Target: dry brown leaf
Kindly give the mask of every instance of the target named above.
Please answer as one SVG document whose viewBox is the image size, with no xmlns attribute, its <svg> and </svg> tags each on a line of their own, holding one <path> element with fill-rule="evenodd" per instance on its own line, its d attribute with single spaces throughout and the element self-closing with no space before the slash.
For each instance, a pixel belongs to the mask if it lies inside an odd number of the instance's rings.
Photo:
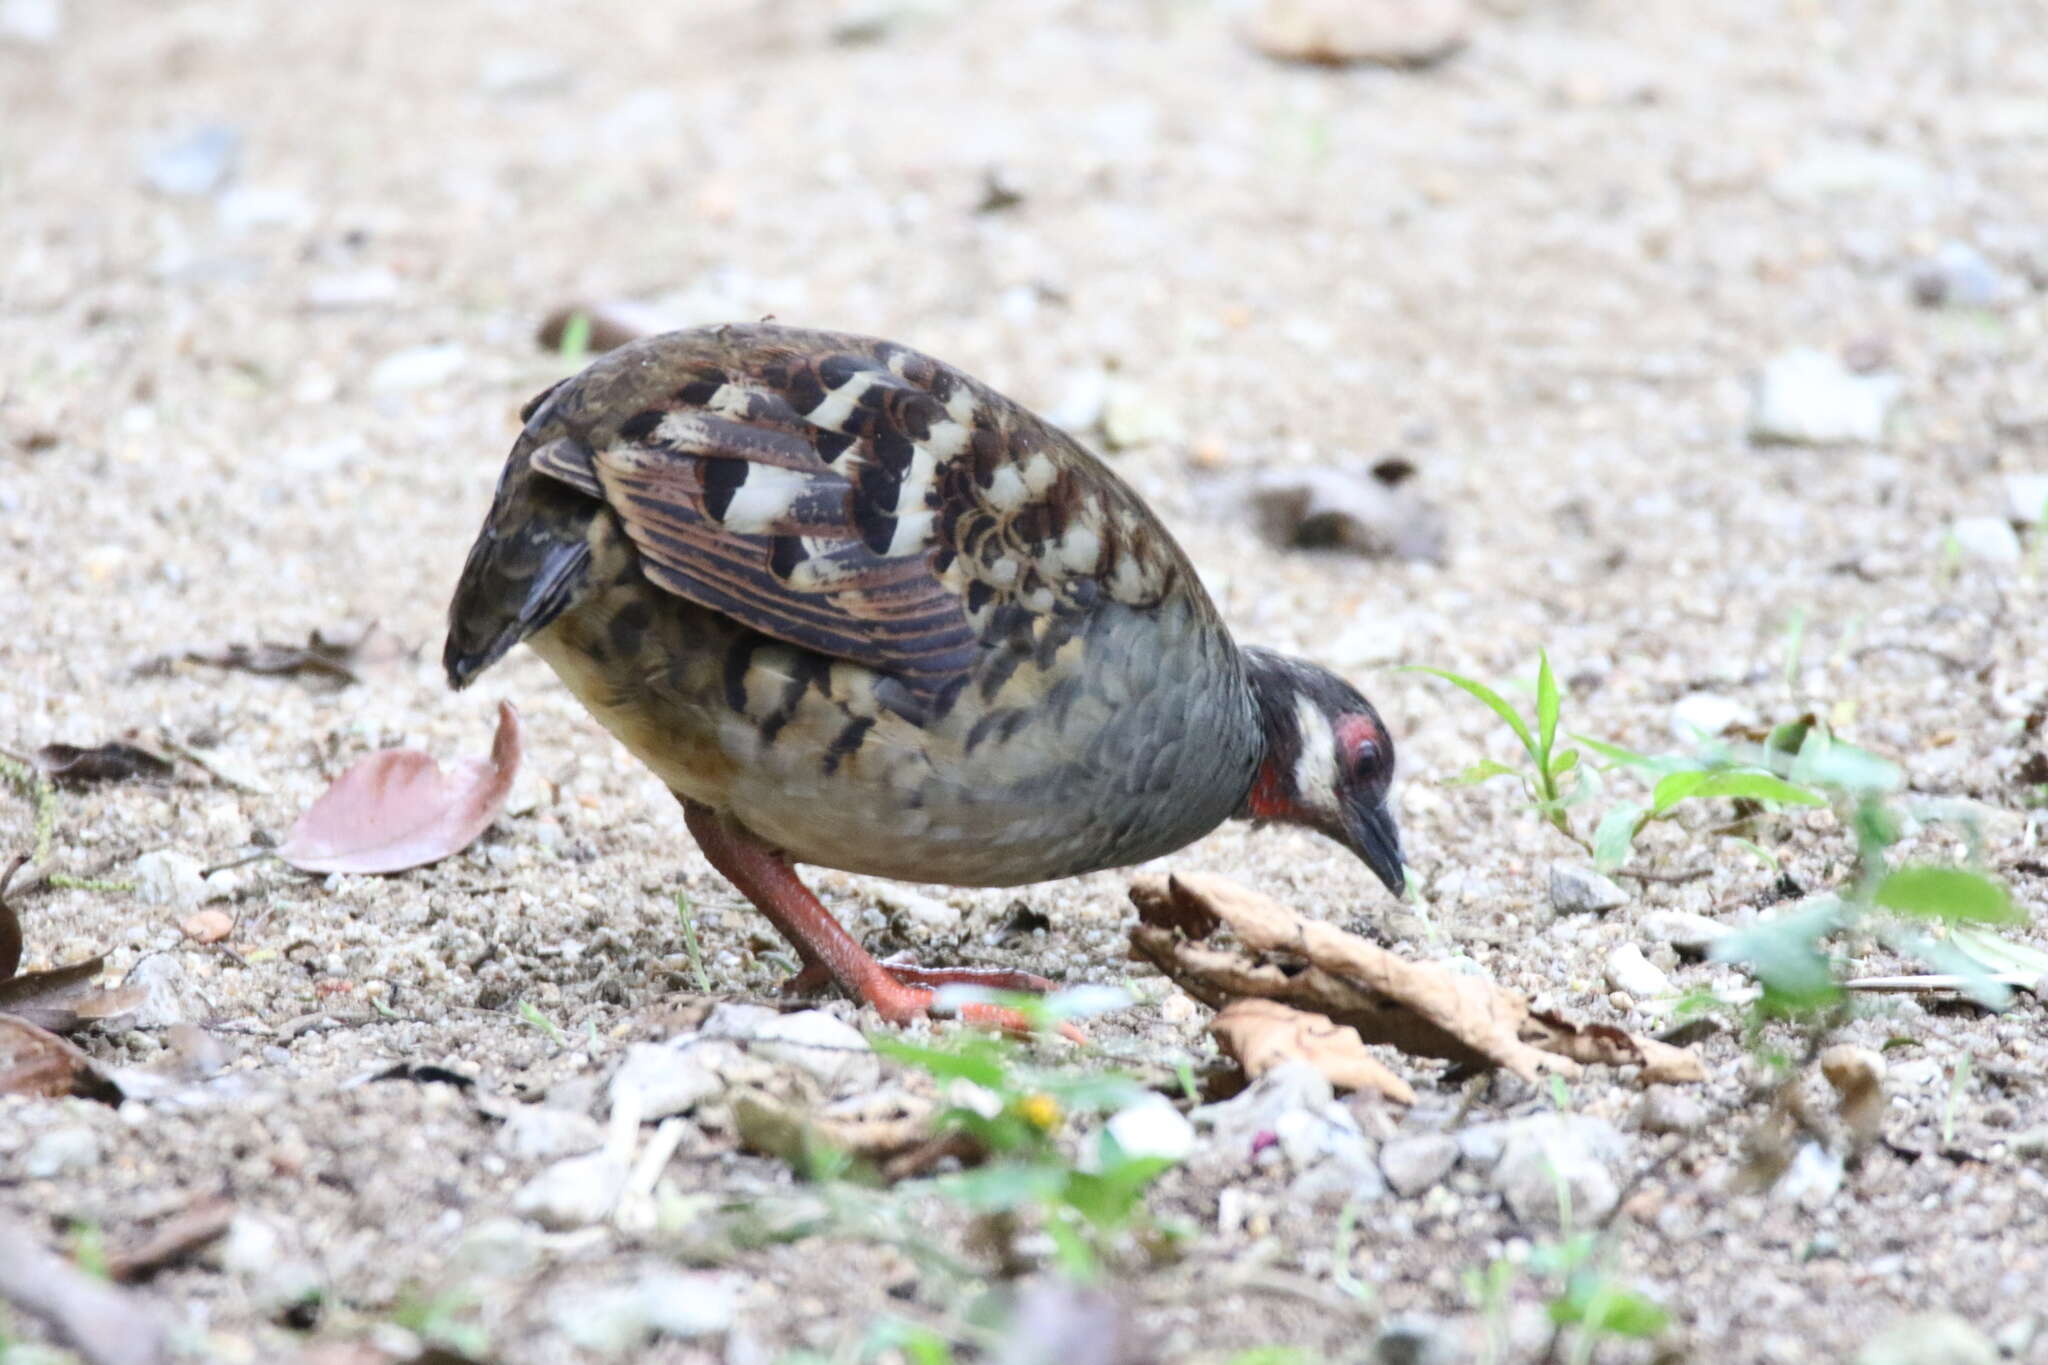
<svg viewBox="0 0 2048 1365">
<path fill-rule="evenodd" d="M 207 945 L 224 941 L 232 932 L 235 920 L 226 913 L 217 909 L 202 909 L 183 918 L 178 925 L 186 937 L 198 944 Z"/>
<path fill-rule="evenodd" d="M 1643 1068 L 1637 1079 L 1642 1085 L 1702 1082 L 1706 1077 L 1702 1064 L 1692 1052 L 1654 1038 L 1635 1034 L 1607 1024 L 1577 1025 L 1551 1012 L 1534 1012 L 1522 1033 L 1524 1040 L 1547 1051 L 1567 1056 L 1585 1064 L 1637 1065 Z"/>
<path fill-rule="evenodd" d="M 1355 1028 L 1365 1042 L 1391 1044 L 1409 1053 L 1466 1063 L 1499 1065 L 1532 1082 L 1545 1074 L 1577 1075 L 1575 1062 L 1528 1045 L 1520 1036 L 1529 1008 L 1518 992 L 1432 964 L 1409 961 L 1325 923 L 1305 920 L 1274 900 L 1221 877 L 1187 874 L 1141 878 L 1131 888 L 1142 921 L 1132 932 L 1133 953 L 1153 963 L 1193 995 L 1220 1010 L 1232 1000 L 1249 996 L 1276 1000 Z M 1205 911 L 1227 925 L 1254 955 L 1285 959 L 1289 965 L 1252 959 L 1243 952 L 1189 943 L 1162 925 L 1175 918 L 1199 920 Z"/>
<path fill-rule="evenodd" d="M 74 1095 L 117 1103 L 122 1095 L 86 1053 L 54 1034 L 14 1014 L 0 1014 L 0 1096 L 11 1095 L 52 1098 Z"/>
<path fill-rule="evenodd" d="M 811 1110 L 751 1088 L 735 1095 L 731 1106 L 738 1137 L 743 1148 L 781 1159 L 800 1171 L 806 1168 L 811 1153 L 823 1147 L 884 1165 L 884 1178 L 894 1180 L 933 1164 L 941 1154 L 968 1158 L 979 1154 L 978 1143 L 961 1143 L 962 1134 L 933 1134 L 932 1105 L 927 1101 L 909 1102 L 906 1095 L 884 1105 L 867 1104 L 868 1096 Z"/>
<path fill-rule="evenodd" d="M 488 828 L 506 803 L 522 756 L 522 732 L 516 709 L 508 702 L 501 703 L 491 757 L 463 759 L 445 773 L 431 756 L 417 750 L 391 749 L 372 754 L 353 765 L 301 815 L 277 855 L 296 868 L 311 872 L 391 873 L 432 863 L 464 849 Z"/>
<path fill-rule="evenodd" d="M 1867 1147 L 1879 1137 L 1886 1104 L 1883 1086 L 1886 1065 L 1882 1055 L 1871 1049 L 1845 1044 L 1836 1044 L 1823 1051 L 1819 1060 L 1823 1075 L 1837 1094 L 1843 1119 L 1848 1127 L 1857 1151 Z"/>
<path fill-rule="evenodd" d="M 1545 1074 L 1576 1075 L 1580 1062 L 1641 1066 L 1640 1084 L 1704 1080 L 1702 1064 L 1687 1050 L 1607 1026 L 1578 1026 L 1555 1016 L 1533 1014 L 1521 994 L 1433 963 L 1414 963 L 1327 924 L 1303 918 L 1278 902 L 1227 879 L 1199 874 L 1140 877 L 1130 887 L 1141 920 L 1132 932 L 1132 955 L 1153 963 L 1195 997 L 1221 1012 L 1248 998 L 1273 1001 L 1356 1030 L 1362 1042 L 1391 1044 L 1413 1055 L 1437 1057 L 1469 1065 L 1500 1065 L 1531 1082 Z M 1228 926 L 1244 949 L 1190 941 L 1189 933 L 1204 939 L 1219 925 Z"/>
<path fill-rule="evenodd" d="M 109 1253 L 106 1272 L 112 1280 L 127 1283 L 145 1280 L 226 1234 L 236 1210 L 236 1203 L 226 1195 L 206 1195 L 163 1221 L 144 1239 Z"/>
<path fill-rule="evenodd" d="M 174 770 L 171 762 L 137 746 L 121 742 L 110 742 L 89 748 L 59 743 L 46 744 L 34 755 L 34 766 L 53 781 L 68 786 L 82 786 L 96 783 L 140 779 L 168 779 Z"/>
<path fill-rule="evenodd" d="M 89 1023 L 116 1018 L 138 1008 L 146 994 L 141 987 L 99 988 L 93 983 L 104 969 L 104 958 L 98 956 L 77 963 L 0 979 L 0 1010 L 56 1033 L 70 1033 Z"/>
<path fill-rule="evenodd" d="M 1211 1029 L 1223 1047 L 1253 1079 L 1289 1061 L 1307 1061 L 1339 1089 L 1373 1091 L 1402 1104 L 1413 1104 L 1415 1096 L 1411 1087 L 1371 1056 L 1355 1028 L 1335 1024 L 1327 1017 L 1264 999 L 1240 999 L 1223 1008 L 1211 1022 Z"/>
<path fill-rule="evenodd" d="M 309 675 L 325 678 L 345 686 L 360 680 L 355 668 L 360 653 L 378 629 L 373 623 L 350 638 L 331 638 L 318 628 L 309 633 L 304 645 L 261 641 L 254 644 L 232 642 L 216 652 L 188 648 L 182 655 L 183 661 L 266 676 L 292 676 Z M 178 656 L 167 655 L 143 665 L 143 671 L 166 671 Z"/>
</svg>

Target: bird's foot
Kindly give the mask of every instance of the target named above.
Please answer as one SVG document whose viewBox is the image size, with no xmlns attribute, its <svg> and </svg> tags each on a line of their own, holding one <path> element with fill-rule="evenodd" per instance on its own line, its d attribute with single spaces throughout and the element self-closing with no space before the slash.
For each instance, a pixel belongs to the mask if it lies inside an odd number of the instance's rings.
<svg viewBox="0 0 2048 1365">
<path fill-rule="evenodd" d="M 1037 1031 L 1028 1015 L 1016 1009 L 987 1002 L 967 1002 L 954 1006 L 935 1005 L 938 990 L 947 986 L 972 986 L 995 990 L 1047 995 L 1056 987 L 1050 980 L 1021 970 L 987 967 L 926 967 L 894 960 L 877 962 L 886 979 L 859 993 L 888 1022 L 901 1025 L 925 1017 L 952 1017 L 1022 1037 Z M 810 964 L 782 984 L 780 992 L 795 995 L 814 994 L 836 983 L 835 976 L 823 963 Z M 1073 1042 L 1084 1042 L 1086 1036 L 1072 1024 L 1061 1024 L 1059 1032 Z"/>
</svg>

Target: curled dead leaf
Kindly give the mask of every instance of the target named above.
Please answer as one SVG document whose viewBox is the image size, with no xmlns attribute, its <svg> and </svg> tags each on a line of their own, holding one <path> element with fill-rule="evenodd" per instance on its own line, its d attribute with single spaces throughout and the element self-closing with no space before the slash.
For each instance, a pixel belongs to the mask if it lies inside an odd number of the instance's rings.
<svg viewBox="0 0 2048 1365">
<path fill-rule="evenodd" d="M 1848 1044 L 1837 1044 L 1823 1051 L 1819 1060 L 1822 1073 L 1837 1095 L 1843 1119 L 1858 1150 L 1867 1147 L 1879 1137 L 1886 1103 L 1883 1085 L 1887 1067 L 1882 1055 L 1871 1049 Z"/>
<path fill-rule="evenodd" d="M 1274 900 L 1221 877 L 1184 874 L 1138 878 L 1130 890 L 1141 916 L 1131 935 L 1133 957 L 1151 962 L 1191 994 L 1220 1011 L 1245 998 L 1274 1001 L 1355 1029 L 1363 1042 L 1391 1044 L 1412 1055 L 1436 1057 L 1468 1065 L 1498 1065 L 1531 1082 L 1545 1075 L 1576 1076 L 1580 1062 L 1640 1065 L 1642 1084 L 1704 1079 L 1698 1060 L 1683 1049 L 1615 1029 L 1585 1030 L 1553 1016 L 1535 1016 L 1520 993 L 1438 964 L 1412 962 L 1326 923 L 1305 919 Z M 1191 940 L 1174 925 L 1203 926 L 1211 922 L 1232 931 L 1241 947 Z"/>
<path fill-rule="evenodd" d="M 86 1053 L 55 1034 L 13 1014 L 0 1014 L 0 1096 L 15 1095 L 56 1099 L 70 1094 L 117 1104 L 122 1097 L 119 1090 Z"/>
<path fill-rule="evenodd" d="M 505 805 L 522 757 L 522 730 L 516 709 L 509 702 L 501 703 L 491 757 L 463 759 L 445 773 L 431 756 L 417 750 L 391 749 L 369 755 L 348 769 L 299 818 L 276 855 L 300 870 L 327 873 L 391 873 L 432 863 L 463 850 L 487 829 Z"/>
<path fill-rule="evenodd" d="M 173 766 L 170 761 L 137 746 L 123 742 L 109 742 L 88 748 L 60 743 L 45 744 L 34 756 L 34 766 L 53 781 L 68 786 L 143 779 L 162 780 L 172 776 Z"/>
<path fill-rule="evenodd" d="M 1684 1048 L 1605 1024 L 1578 1025 L 1550 1012 L 1533 1012 L 1522 1034 L 1524 1041 L 1583 1063 L 1642 1067 L 1638 1080 L 1641 1085 L 1691 1083 L 1705 1081 L 1705 1070 L 1695 1054 Z"/>
<path fill-rule="evenodd" d="M 1225 1050 L 1254 1078 L 1288 1061 L 1307 1061 L 1339 1089 L 1373 1091 L 1404 1105 L 1414 1103 L 1414 1090 L 1370 1055 L 1356 1028 L 1335 1024 L 1327 1017 L 1265 999 L 1240 999 L 1228 1005 L 1214 1017 L 1210 1027 Z"/>
</svg>

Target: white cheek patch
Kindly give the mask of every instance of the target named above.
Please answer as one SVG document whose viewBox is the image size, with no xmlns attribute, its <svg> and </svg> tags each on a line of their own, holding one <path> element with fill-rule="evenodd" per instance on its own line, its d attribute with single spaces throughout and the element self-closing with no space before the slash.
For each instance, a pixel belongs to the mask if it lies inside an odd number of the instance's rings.
<svg viewBox="0 0 2048 1365">
<path fill-rule="evenodd" d="M 1298 696 L 1296 708 L 1300 745 L 1292 776 L 1297 800 L 1303 807 L 1335 816 L 1341 813 L 1336 784 L 1336 740 L 1331 726 L 1323 711 L 1305 696 Z"/>
</svg>

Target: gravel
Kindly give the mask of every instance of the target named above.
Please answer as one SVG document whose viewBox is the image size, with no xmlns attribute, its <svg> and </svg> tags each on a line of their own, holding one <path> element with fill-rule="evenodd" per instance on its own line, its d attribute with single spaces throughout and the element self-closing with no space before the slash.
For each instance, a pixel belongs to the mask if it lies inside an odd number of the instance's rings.
<svg viewBox="0 0 2048 1365">
<path fill-rule="evenodd" d="M 175 1210 L 225 1189 L 276 1237 L 167 1267 L 145 1291 L 204 1358 L 284 1361 L 382 1329 L 421 1292 L 460 1291 L 506 1365 L 591 1359 L 552 1311 L 586 1291 L 633 1306 L 647 1271 L 732 1276 L 732 1359 L 854 1355 L 883 1318 L 942 1322 L 952 1307 L 884 1242 L 836 1228 L 782 1163 L 739 1152 L 715 1091 L 637 1131 L 633 1152 L 597 1167 L 585 1124 L 528 1119 L 519 1137 L 472 1092 L 592 1114 L 636 1045 L 675 1065 L 717 1002 L 769 1003 L 795 963 L 690 845 L 674 804 L 523 651 L 459 698 L 438 677 L 445 601 L 527 399 L 566 372 L 534 333 L 565 304 L 629 297 L 684 323 L 774 316 L 912 341 L 1042 409 L 1064 399 L 1098 429 L 1119 394 L 1117 472 L 1169 523 L 1240 637 L 1342 667 L 1387 717 L 1403 766 L 1394 796 L 1417 903 L 1397 907 L 1357 861 L 1311 833 L 1230 825 L 1169 864 L 1231 875 L 1395 948 L 1495 979 L 1577 1022 L 1638 1027 L 1607 994 L 1609 952 L 1633 942 L 1678 991 L 1742 992 L 1737 968 L 1659 952 L 1672 914 L 1739 926 L 1841 885 L 1854 843 L 1831 810 L 1744 821 L 1724 802 L 1647 828 L 1620 900 L 1597 916 L 1552 914 L 1550 863 L 1586 858 L 1532 815 L 1517 783 L 1453 780 L 1518 748 L 1485 707 L 1406 663 L 1479 678 L 1525 709 L 1540 649 L 1564 686 L 1561 729 L 1656 754 L 1811 716 L 1903 766 L 1913 802 L 1970 802 L 1981 833 L 1923 818 L 1893 856 L 1982 862 L 2032 918 L 2002 936 L 2044 950 L 2043 814 L 2014 775 L 2044 750 L 2039 507 L 2048 389 L 2039 228 L 2048 218 L 2048 54 L 2029 6 L 1472 6 L 1466 43 L 1428 70 L 1307 66 L 1262 55 L 1224 5 L 902 5 L 861 31 L 847 5 L 588 6 L 536 46 L 531 12 L 482 0 L 426 6 L 105 6 L 0 0 L 0 356 L 1 748 L 128 740 L 177 757 L 171 780 L 60 791 L 49 836 L 64 883 L 13 892 L 33 969 L 104 954 L 151 1002 L 78 1038 L 107 1067 L 155 1078 L 125 1105 L 0 1099 L 4 1164 L 55 1130 L 90 1131 L 100 1160 L 0 1186 L 0 1217 L 138 1242 Z M 2040 1002 L 1999 1015 L 1901 996 L 1868 1002 L 1829 1036 L 1887 1058 L 1883 1131 L 1822 1203 L 1732 1190 L 1773 1101 L 1736 1027 L 1692 1032 L 1709 1079 L 1610 1148 L 1578 1145 L 1575 1228 L 1614 1190 L 1608 1263 L 1675 1315 L 1667 1346 L 1705 1360 L 1850 1361 L 1898 1312 L 2006 1331 L 2048 1283 Z M 1208 1361 L 1278 1344 L 1345 1360 L 1425 1319 L 1442 1349 L 1483 1350 L 1464 1275 L 1553 1236 L 1539 1157 L 1504 1195 L 1501 1128 L 1564 1105 L 1583 1123 L 1634 1124 L 1644 1100 L 1627 1068 L 1589 1067 L 1560 1093 L 1386 1052 L 1462 1156 L 1419 1194 L 1383 1196 L 1390 1146 L 1420 1131 L 1380 1106 L 1267 1078 L 1159 1185 L 1155 1212 L 1197 1231 L 1170 1262 L 1127 1249 L 1110 1273 L 1163 1359 Z M 814 872 L 825 902 L 875 949 L 1131 986 L 1140 1003 L 1087 1024 L 1103 1054 L 1148 1076 L 1209 1075 L 1206 1009 L 1127 963 L 1122 875 L 992 891 L 912 888 L 946 910 L 896 909 L 865 879 Z M 468 853 L 400 876 L 313 879 L 261 860 L 204 885 L 235 931 L 209 947 L 180 935 L 187 876 L 269 845 L 349 762 L 387 744 L 469 754 L 500 698 L 522 707 L 530 746 L 520 800 Z M 1268 542 L 1237 489 L 1307 470 L 1367 470 L 1398 454 L 1443 520 L 1442 560 L 1337 556 Z M 345 638 L 372 621 L 392 647 L 360 658 L 357 684 L 231 672 L 182 660 L 232 641 Z M 876 1102 L 902 1068 L 851 1052 L 865 1096 L 732 1042 L 711 1078 L 824 1105 Z M 897 1231 L 999 1278 L 961 1209 L 919 1198 Z M 1999 277 L 1995 305 L 1972 307 L 1964 271 L 1922 307 L 1911 282 L 1967 243 Z M 173 1076 L 172 1024 L 203 1022 L 227 1059 L 203 1084 Z M 1551 1329 L 1537 1276 L 1523 1275 L 1503 1320 L 1532 1359 Z M 1603 786 L 1569 813 L 1579 826 L 1648 786 L 1585 752 Z M 1845 968 L 1890 975 L 1922 965 L 1882 941 L 1838 940 Z M 0 791 L 0 851 L 36 846 L 36 810 Z M 2006 523 L 1996 554 L 1951 553 L 1950 532 L 1973 517 Z M 721 1241 L 714 1212 L 738 1203 L 775 1234 Z M 1339 1275 L 1337 1220 L 1361 1190 L 1375 1195 Z M 477 1083 L 348 1080 L 407 1062 Z M 692 906 L 710 1000 L 678 930 L 676 894 Z M 517 1210 L 567 1160 L 585 1185 Z M 856 1032 L 881 1026 L 841 1001 L 816 1004 Z M 1834 1095 L 1808 1074 L 1804 1101 L 1832 1123 Z M 992 169 L 1018 198 L 986 213 Z"/>
</svg>

